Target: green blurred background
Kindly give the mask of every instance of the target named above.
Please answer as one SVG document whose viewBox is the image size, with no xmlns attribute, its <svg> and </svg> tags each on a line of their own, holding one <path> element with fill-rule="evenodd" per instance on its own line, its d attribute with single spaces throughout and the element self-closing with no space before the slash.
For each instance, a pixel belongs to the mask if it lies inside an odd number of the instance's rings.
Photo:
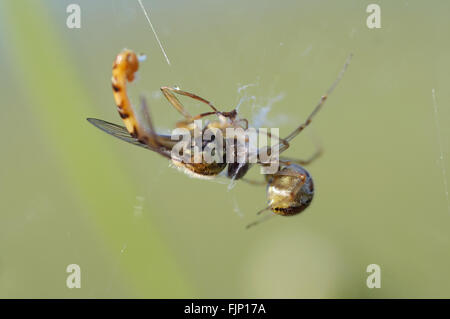
<svg viewBox="0 0 450 319">
<path fill-rule="evenodd" d="M 446 171 L 450 172 L 448 147 L 450 136 L 450 45 L 448 40 L 450 4 L 446 1 L 376 1 L 381 7 L 382 29 L 368 29 L 366 7 L 372 1 L 207 1 L 143 1 L 173 65 L 167 65 L 137 1 L 24 1 L 0 0 L 1 135 L 0 206 L 0 297 L 50 298 L 109 297 L 294 298 L 341 298 L 450 297 L 450 214 L 445 195 L 431 90 L 435 87 Z M 309 113 L 336 76 L 349 52 L 355 55 L 344 78 L 311 127 L 295 140 L 287 155 L 304 158 L 313 152 L 315 140 L 319 140 L 326 153 L 308 168 L 316 183 L 316 194 L 312 206 L 298 217 L 275 219 L 249 230 L 244 228 L 266 204 L 265 188 L 239 183 L 229 191 L 227 181 L 194 180 L 169 167 L 166 159 L 108 136 L 87 123 L 85 117 L 96 117 L 120 124 L 110 86 L 111 66 L 115 55 L 125 47 L 148 54 L 137 81 L 130 86 L 131 99 L 136 103 L 140 94 L 147 96 L 158 130 L 169 130 L 180 117 L 159 94 L 159 86 L 176 85 L 213 101 L 220 109 L 230 110 L 243 98 L 249 98 L 240 107 L 242 116 L 263 121 L 263 127 L 280 127 L 281 136 L 290 133 Z M 81 29 L 66 28 L 66 6 L 72 2 L 81 5 Z M 381 289 L 366 288 L 366 266 L 373 263 L 381 265 Z M 66 266 L 74 263 L 80 265 L 82 289 L 66 288 Z M 184 100 L 192 114 L 207 111 L 204 106 Z M 260 179 L 258 168 L 249 175 Z M 252 83 L 245 91 L 238 89 Z"/>
</svg>

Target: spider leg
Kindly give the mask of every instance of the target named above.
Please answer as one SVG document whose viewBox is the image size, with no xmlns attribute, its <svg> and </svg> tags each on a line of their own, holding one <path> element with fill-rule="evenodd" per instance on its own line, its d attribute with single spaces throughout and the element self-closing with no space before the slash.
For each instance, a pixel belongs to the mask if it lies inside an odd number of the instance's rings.
<svg viewBox="0 0 450 319">
<path fill-rule="evenodd" d="M 241 178 L 240 180 L 245 182 L 251 185 L 258 186 L 262 186 L 267 184 L 267 182 L 266 181 L 262 181 L 252 180 L 245 178 Z"/>
<path fill-rule="evenodd" d="M 261 161 L 260 154 L 262 154 L 262 150 L 266 150 L 266 155 L 270 157 L 275 148 L 275 147 L 279 147 L 280 143 L 279 143 L 274 146 L 268 149 L 268 147 L 267 146 L 259 148 L 257 151 L 257 164 L 266 165 L 270 164 L 269 163 Z M 281 138 L 276 135 L 266 131 L 259 131 L 258 129 L 258 133 L 263 133 L 270 138 L 275 138 L 283 144 L 283 146 L 289 147 L 289 142 L 286 140 Z M 280 153 L 279 151 L 278 154 Z"/>
<path fill-rule="evenodd" d="M 304 166 L 302 165 L 307 165 L 311 163 L 321 156 L 323 153 L 323 149 L 321 148 L 319 148 L 313 155 L 306 159 L 296 159 L 288 157 L 280 157 L 280 159 L 284 161 L 289 162 L 295 163 Z"/>
<path fill-rule="evenodd" d="M 288 140 L 286 139 L 280 138 L 280 137 L 276 135 L 266 131 L 261 131 L 270 138 L 272 138 L 271 139 L 275 137 L 277 139 L 283 144 L 283 147 L 289 148 L 290 145 Z M 260 132 L 259 130 L 258 128 L 258 132 Z"/>
<path fill-rule="evenodd" d="M 311 122 L 314 117 L 319 111 L 322 108 L 330 94 L 332 93 L 342 78 L 349 64 L 353 54 L 350 54 L 347 59 L 337 78 L 326 92 L 321 98 L 318 103 L 310 114 L 307 118 L 304 123 L 299 126 L 284 139 L 289 142 L 307 127 Z M 290 146 L 283 145 L 279 150 L 280 153 L 286 150 Z"/>
<path fill-rule="evenodd" d="M 275 216 L 277 215 L 271 212 L 265 216 L 262 216 L 264 217 L 258 219 L 251 223 L 246 226 L 246 229 L 248 229 L 261 223 L 270 219 Z M 257 215 L 259 215 L 265 211 L 266 211 L 270 210 L 270 206 L 267 206 L 267 207 L 257 212 Z"/>
<path fill-rule="evenodd" d="M 240 122 L 244 122 L 245 124 L 245 129 L 248 129 L 249 128 L 249 124 L 247 119 L 243 118 L 239 119 L 235 122 L 237 123 Z"/>
</svg>

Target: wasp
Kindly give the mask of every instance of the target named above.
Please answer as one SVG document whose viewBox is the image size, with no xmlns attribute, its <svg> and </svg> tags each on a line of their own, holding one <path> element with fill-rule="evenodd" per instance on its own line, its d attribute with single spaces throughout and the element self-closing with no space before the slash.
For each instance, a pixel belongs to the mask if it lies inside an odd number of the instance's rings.
<svg viewBox="0 0 450 319">
<path fill-rule="evenodd" d="M 127 83 L 132 82 L 139 67 L 139 56 L 131 50 L 125 49 L 117 55 L 113 63 L 111 80 L 113 93 L 118 112 L 126 127 L 93 118 L 87 119 L 90 123 L 107 133 L 126 142 L 151 150 L 170 160 L 177 167 L 192 176 L 202 178 L 212 178 L 223 172 L 227 166 L 226 176 L 234 180 L 241 179 L 253 184 L 259 183 L 247 180 L 244 177 L 252 164 L 248 163 L 204 162 L 186 161 L 171 154 L 172 149 L 176 143 L 169 135 L 158 134 L 155 130 L 144 98 L 141 98 L 141 115 L 139 119 L 130 102 L 127 92 Z M 267 189 L 268 206 L 261 210 L 258 214 L 268 210 L 272 212 L 268 217 L 276 215 L 287 216 L 293 216 L 303 211 L 311 204 L 314 194 L 314 183 L 308 171 L 303 167 L 309 164 L 321 155 L 323 150 L 319 149 L 308 159 L 304 160 L 280 156 L 278 170 L 274 173 L 265 175 L 265 182 Z M 220 111 L 209 101 L 192 93 L 181 90 L 177 87 L 164 86 L 160 88 L 164 96 L 177 111 L 183 116 L 183 120 L 177 122 L 175 127 L 184 128 L 194 132 L 196 120 L 215 115 L 217 119 L 208 123 L 203 129 L 218 129 L 225 133 L 227 128 L 235 128 L 248 129 L 248 119 L 240 118 L 236 109 L 228 112 Z M 291 141 L 305 129 L 323 106 L 328 97 L 340 81 L 350 62 L 352 55 L 349 55 L 337 78 L 319 101 L 305 121 L 284 138 L 279 138 L 269 133 L 265 133 L 271 138 L 276 137 L 280 142 L 276 145 L 279 155 L 288 149 Z M 192 116 L 184 107 L 175 94 L 194 99 L 207 105 L 211 111 Z M 261 220 L 248 224 L 247 228 L 258 224 Z M 257 164 L 267 165 L 267 163 L 258 160 Z M 268 154 L 272 153 L 273 149 L 269 149 Z"/>
</svg>

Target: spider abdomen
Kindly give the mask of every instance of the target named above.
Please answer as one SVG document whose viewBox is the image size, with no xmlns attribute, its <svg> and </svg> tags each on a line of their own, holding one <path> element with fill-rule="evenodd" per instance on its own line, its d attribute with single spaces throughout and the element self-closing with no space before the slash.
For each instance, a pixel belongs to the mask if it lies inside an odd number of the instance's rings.
<svg viewBox="0 0 450 319">
<path fill-rule="evenodd" d="M 286 216 L 290 216 L 298 214 L 308 207 L 312 201 L 314 194 L 314 186 L 313 181 L 309 173 L 302 167 L 296 164 L 290 164 L 282 169 L 271 177 L 267 189 L 267 195 L 270 208 L 275 214 Z"/>
</svg>

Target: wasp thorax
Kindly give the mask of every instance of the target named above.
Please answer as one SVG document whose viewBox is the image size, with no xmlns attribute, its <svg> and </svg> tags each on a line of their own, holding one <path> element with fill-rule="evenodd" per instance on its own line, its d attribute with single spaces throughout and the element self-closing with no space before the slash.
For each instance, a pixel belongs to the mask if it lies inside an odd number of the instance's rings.
<svg viewBox="0 0 450 319">
<path fill-rule="evenodd" d="M 270 208 L 274 213 L 285 216 L 289 216 L 297 214 L 301 212 L 309 206 L 313 198 L 314 192 L 314 186 L 313 181 L 309 173 L 302 167 L 296 164 L 292 164 L 285 167 L 275 174 L 270 178 L 267 190 L 267 194 Z"/>
</svg>

